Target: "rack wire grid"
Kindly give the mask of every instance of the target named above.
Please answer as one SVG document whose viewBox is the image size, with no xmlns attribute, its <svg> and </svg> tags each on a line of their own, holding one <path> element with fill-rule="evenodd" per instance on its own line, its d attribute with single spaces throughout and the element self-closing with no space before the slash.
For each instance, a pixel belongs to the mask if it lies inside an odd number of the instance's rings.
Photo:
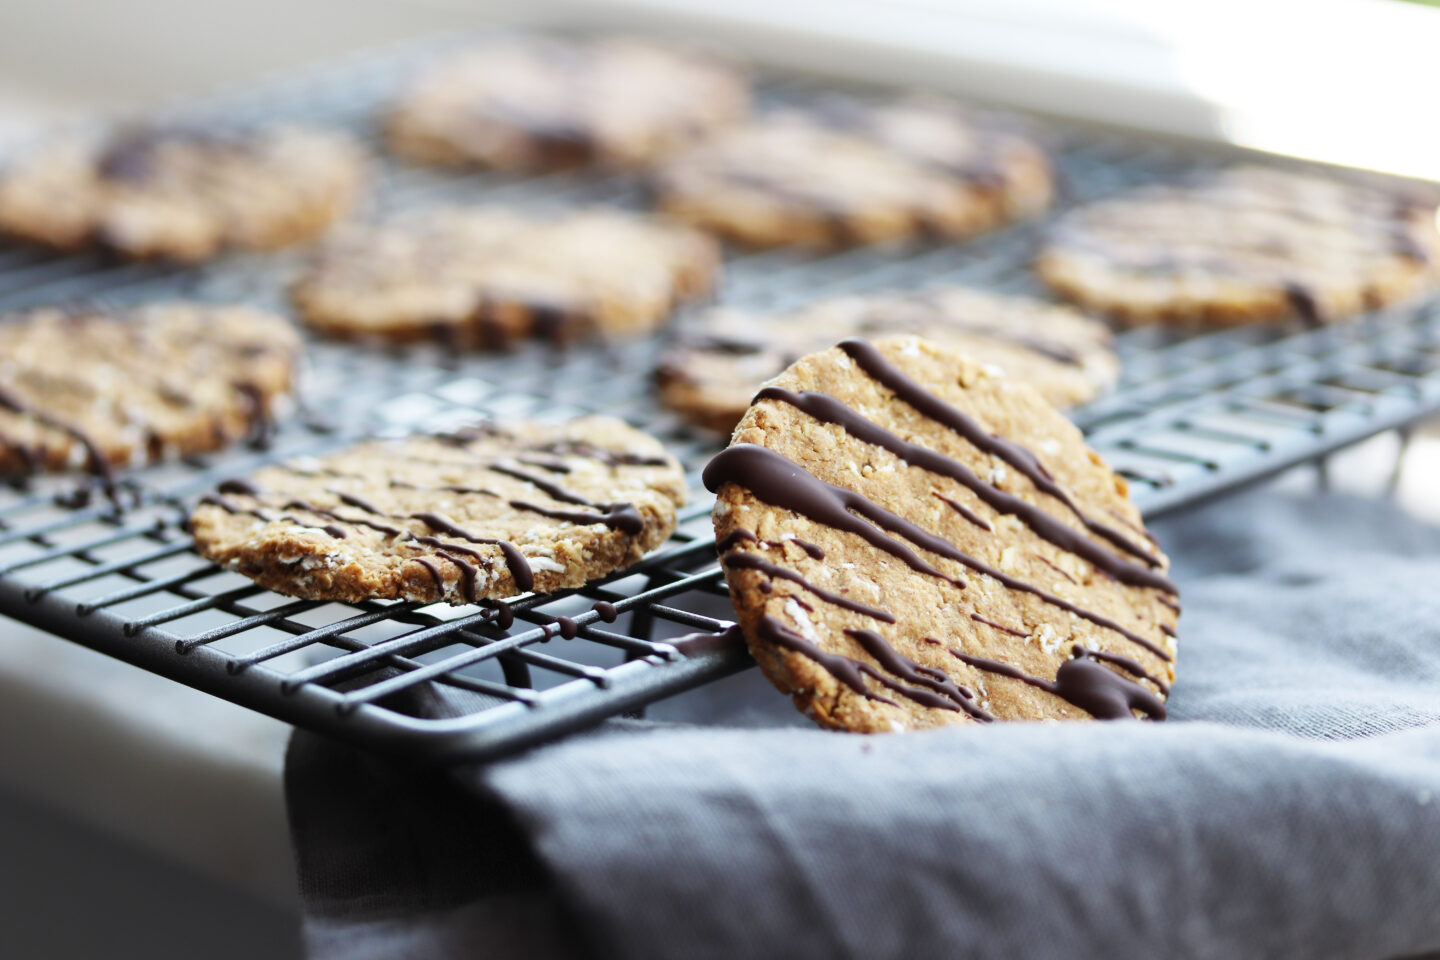
<svg viewBox="0 0 1440 960">
<path fill-rule="evenodd" d="M 71 478 L 35 478 L 0 492 L 0 612 L 183 683 L 293 723 L 422 760 L 496 756 L 742 670 L 751 662 L 738 646 L 705 640 L 729 627 L 733 615 L 714 554 L 709 497 L 698 484 L 698 471 L 723 441 L 691 431 L 652 400 L 648 377 L 661 343 L 654 338 L 560 351 L 537 343 L 503 356 L 451 356 L 433 346 L 394 348 L 312 341 L 304 411 L 281 424 L 265 449 L 243 448 L 132 471 L 126 481 L 127 510 L 117 510 Z M 367 435 L 399 435 L 425 425 L 498 417 L 559 418 L 584 412 L 616 414 L 662 439 L 689 469 L 691 498 L 669 543 L 633 567 L 574 592 L 512 598 L 513 625 L 493 607 L 385 602 L 346 605 L 282 597 L 199 557 L 183 529 L 187 509 L 217 482 L 276 460 L 320 453 Z M 1269 325 L 1206 332 L 1141 329 L 1118 334 L 1125 372 L 1116 391 L 1072 415 L 1095 447 L 1132 483 L 1135 499 L 1149 517 L 1241 485 L 1440 410 L 1440 309 L 1429 299 L 1313 331 Z M 1014 227 L 961 245 L 861 249 L 827 256 L 777 251 L 730 256 L 719 299 L 727 304 L 782 308 L 826 293 L 956 282 L 1019 292 L 1039 292 L 1028 266 L 1044 221 Z M 283 309 L 283 291 L 305 254 L 238 255 L 196 270 L 0 248 L 0 310 L 58 301 L 133 302 L 168 297 L 250 302 Z M 370 137 L 374 112 L 418 62 L 459 41 L 447 38 L 357 57 L 178 111 L 228 125 L 275 119 L 334 124 Z M 436 172 L 379 160 L 373 212 L 456 201 L 643 206 L 643 188 L 633 177 L 573 172 L 527 178 Z M 1059 209 L 1144 182 L 1173 178 L 1236 156 L 1224 151 L 1049 122 L 1036 128 L 1052 149 L 1064 188 Z M 762 100 L 803 102 L 831 86 L 812 79 L 770 76 L 762 85 Z M 555 635 L 562 615 L 580 625 L 573 640 Z"/>
</svg>

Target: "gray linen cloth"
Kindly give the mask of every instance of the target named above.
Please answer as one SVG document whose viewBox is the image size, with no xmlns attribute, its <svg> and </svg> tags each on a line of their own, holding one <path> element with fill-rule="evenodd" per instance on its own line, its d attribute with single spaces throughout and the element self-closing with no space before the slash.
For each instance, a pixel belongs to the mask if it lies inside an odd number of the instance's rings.
<svg viewBox="0 0 1440 960">
<path fill-rule="evenodd" d="M 752 675 L 720 685 L 694 701 L 711 717 L 726 698 L 757 698 L 733 712 L 747 728 L 624 720 L 506 761 L 438 774 L 406 769 L 307 734 L 296 735 L 287 774 L 310 952 L 320 958 L 515 956 L 915 958 L 1386 958 L 1440 952 L 1440 533 L 1383 502 L 1258 492 L 1211 505 L 1158 525 L 1185 601 L 1170 722 L 970 727 L 864 738 L 792 726 L 790 705 Z"/>
</svg>

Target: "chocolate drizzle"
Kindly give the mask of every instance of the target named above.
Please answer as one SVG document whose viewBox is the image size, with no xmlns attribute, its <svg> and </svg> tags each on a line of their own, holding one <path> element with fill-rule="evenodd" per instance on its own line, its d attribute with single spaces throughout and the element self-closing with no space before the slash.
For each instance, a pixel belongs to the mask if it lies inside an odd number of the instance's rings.
<svg viewBox="0 0 1440 960">
<path fill-rule="evenodd" d="M 821 599 L 841 608 L 887 623 L 895 623 L 895 617 L 887 611 L 869 606 L 858 601 L 816 586 L 794 571 L 779 566 L 755 554 L 739 552 L 730 552 L 723 557 L 722 562 L 727 569 L 749 569 L 761 572 L 772 578 L 790 580 Z"/>
<path fill-rule="evenodd" d="M 1017 637 L 1028 639 L 1029 635 L 1027 632 L 1014 628 L 1006 626 L 973 612 L 969 615 L 972 620 L 983 624 L 992 628 Z"/>
<path fill-rule="evenodd" d="M 1054 681 L 1033 677 L 1013 665 L 969 655 L 950 648 L 952 656 L 973 667 L 1017 680 L 1060 697 L 1098 719 L 1132 719 L 1136 710 L 1150 720 L 1162 720 L 1167 716 L 1164 702 L 1152 692 L 1095 661 L 1091 652 L 1077 649 L 1079 655 L 1061 664 Z"/>
<path fill-rule="evenodd" d="M 549 480 L 503 464 L 489 464 L 488 469 L 533 485 L 557 501 L 586 507 L 599 512 L 596 516 L 584 513 L 537 506 L 524 501 L 512 500 L 509 504 L 515 508 L 578 524 L 603 523 L 630 536 L 637 536 L 644 530 L 644 520 L 633 504 L 625 502 L 600 503 L 589 500 Z"/>
<path fill-rule="evenodd" d="M 725 483 L 737 483 L 766 503 L 802 514 L 817 522 L 858 535 L 874 546 L 898 558 L 913 570 L 964 587 L 964 581 L 949 576 L 925 561 L 903 544 L 882 532 L 882 528 L 902 535 L 933 552 L 958 560 L 965 557 L 947 543 L 874 503 L 859 493 L 821 481 L 792 461 L 766 448 L 751 444 L 736 444 L 726 449 L 712 459 L 703 472 L 703 483 L 710 492 L 718 492 Z"/>
<path fill-rule="evenodd" d="M 879 673 L 863 666 L 864 672 L 874 677 L 890 689 L 926 706 L 942 709 L 964 711 L 979 721 L 992 721 L 994 717 L 974 703 L 974 694 L 959 686 L 944 671 L 920 665 L 896 651 L 885 638 L 873 631 L 864 629 L 845 629 L 845 634 L 853 639 L 890 674 Z M 890 675 L 898 677 L 914 685 L 909 687 L 899 684 Z"/>
<path fill-rule="evenodd" d="M 842 402 L 825 394 L 807 391 L 799 394 L 774 386 L 762 389 L 756 396 L 757 401 L 769 399 L 785 402 L 822 422 L 836 424 L 856 438 L 887 450 L 908 463 L 936 474 L 956 480 L 999 513 L 1017 516 L 1038 535 L 1060 548 L 1082 557 L 1120 582 L 1176 594 L 1179 590 L 1167 577 L 1150 569 L 1130 562 L 1102 548 L 1033 504 L 998 489 L 985 482 L 964 465 L 935 451 L 908 442 L 862 416 Z M 959 505 L 942 496 L 942 500 L 961 511 Z"/>
<path fill-rule="evenodd" d="M 1283 283 L 1283 288 L 1287 299 L 1295 313 L 1306 326 L 1316 328 L 1322 326 L 1325 320 L 1313 291 L 1306 285 L 1294 280 Z"/>
<path fill-rule="evenodd" d="M 444 577 L 439 568 L 434 562 L 427 558 L 423 557 L 411 558 L 411 561 L 420 565 L 428 572 L 439 595 L 443 597 L 446 585 Z"/>
<path fill-rule="evenodd" d="M 934 495 L 949 506 L 972 524 L 988 532 L 993 530 L 991 525 L 968 508 L 954 500 L 934 490 Z"/>
<path fill-rule="evenodd" d="M 1087 529 L 1152 567 L 1159 567 L 1160 561 L 1148 551 L 1134 544 L 1120 532 L 1085 515 L 1030 451 L 1024 447 L 989 433 L 973 418 L 931 393 L 890 362 L 870 342 L 852 338 L 841 342 L 839 346 L 867 375 L 892 391 L 897 397 L 928 417 L 956 432 L 983 452 L 998 457 L 1027 477 L 1036 488 L 1060 501 Z"/>
<path fill-rule="evenodd" d="M 531 591 L 534 586 L 533 572 L 527 560 L 515 545 L 507 541 L 495 538 L 480 537 L 472 534 L 440 515 L 432 512 L 421 512 L 409 515 L 412 519 L 416 519 L 439 532 L 471 542 L 497 546 L 505 558 L 507 566 L 518 589 L 522 591 Z"/>
<path fill-rule="evenodd" d="M 33 407 L 4 386 L 0 384 L 0 407 L 22 417 L 27 417 L 44 427 L 67 435 L 80 444 L 86 454 L 86 467 L 99 483 L 104 494 L 118 512 L 124 509 L 116 482 L 112 465 L 96 441 L 81 429 Z M 39 464 L 41 458 L 29 450 L 23 449 L 21 455 L 29 468 Z"/>
<path fill-rule="evenodd" d="M 898 686 L 894 680 L 888 680 L 877 670 L 869 665 L 838 654 L 830 654 L 770 616 L 761 616 L 755 631 L 762 640 L 798 653 L 814 661 L 860 696 L 870 700 L 898 706 L 897 702 L 873 692 L 864 681 L 863 675 L 869 674 L 888 686 Z"/>
<path fill-rule="evenodd" d="M 309 524 L 292 515 L 276 515 L 260 507 L 243 507 L 229 500 L 221 494 L 209 494 L 201 498 L 200 503 L 215 506 L 233 515 L 248 515 L 267 523 L 288 522 L 302 528 L 320 530 L 335 539 L 343 539 L 348 535 L 344 529 L 333 524 Z M 317 513 L 303 505 L 294 505 L 294 508 Z M 284 509 L 290 509 L 292 505 L 287 505 Z"/>
</svg>

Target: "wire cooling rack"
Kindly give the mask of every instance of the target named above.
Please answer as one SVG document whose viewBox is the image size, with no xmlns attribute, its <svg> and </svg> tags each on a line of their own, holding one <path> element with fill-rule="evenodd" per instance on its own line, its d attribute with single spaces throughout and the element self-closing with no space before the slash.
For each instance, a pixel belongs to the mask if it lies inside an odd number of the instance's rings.
<svg viewBox="0 0 1440 960">
<path fill-rule="evenodd" d="M 243 448 L 132 472 L 126 482 L 127 509 L 119 511 L 72 478 L 39 478 L 0 492 L 0 612 L 266 714 L 370 745 L 428 759 L 491 756 L 559 734 L 746 668 L 748 655 L 719 638 L 733 617 L 715 560 L 707 496 L 697 472 L 720 445 L 716 437 L 694 433 L 653 402 L 648 380 L 660 343 L 645 340 L 564 351 L 533 344 L 508 355 L 455 357 L 429 346 L 402 349 L 312 341 L 304 411 L 282 423 L 265 449 Z M 286 598 L 207 562 L 193 551 L 182 518 L 213 484 L 275 460 L 324 452 L 366 435 L 392 435 L 486 416 L 559 418 L 585 412 L 616 414 L 660 437 L 689 469 L 691 499 L 670 542 L 634 567 L 576 592 L 512 599 L 513 624 L 494 607 L 375 602 L 348 605 Z M 1267 326 L 1189 335 L 1151 328 L 1119 335 L 1125 371 L 1117 391 L 1073 415 L 1095 447 L 1132 482 L 1136 500 L 1149 517 L 1282 470 L 1440 409 L 1440 308 L 1427 300 L 1319 331 Z M 1039 292 L 1028 268 L 1042 224 L 1027 224 L 960 246 L 866 249 L 820 258 L 782 251 L 731 257 L 719 298 L 728 304 L 782 308 L 828 293 L 958 282 L 1017 292 Z M 240 256 L 193 270 L 0 248 L 0 310 L 58 301 L 130 302 L 180 296 L 284 308 L 282 291 L 304 255 Z M 416 64 L 449 40 L 352 59 L 179 111 L 232 123 L 261 119 L 331 123 L 369 136 L 375 108 Z M 440 173 L 381 162 L 373 213 L 442 202 L 487 201 L 537 205 L 643 204 L 643 190 L 632 178 L 569 173 L 524 179 Z M 1065 206 L 1219 162 L 1230 154 L 1050 124 L 1039 129 L 1057 157 Z M 823 89 L 811 81 L 770 78 L 761 98 L 802 101 Z M 580 625 L 573 639 L 558 636 L 559 616 Z"/>
</svg>

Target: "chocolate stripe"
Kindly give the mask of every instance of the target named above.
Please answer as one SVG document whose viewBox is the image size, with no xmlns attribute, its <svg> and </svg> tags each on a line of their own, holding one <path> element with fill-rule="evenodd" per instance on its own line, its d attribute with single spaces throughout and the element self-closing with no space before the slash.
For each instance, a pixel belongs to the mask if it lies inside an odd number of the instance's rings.
<svg viewBox="0 0 1440 960">
<path fill-rule="evenodd" d="M 867 669 L 866 673 L 877 678 L 888 687 L 925 706 L 954 711 L 963 711 L 978 720 L 987 721 L 994 720 L 993 716 L 974 703 L 974 695 L 967 689 L 959 686 L 943 671 L 922 666 L 895 650 L 884 637 L 874 631 L 862 629 L 846 629 L 845 634 L 858 642 L 864 650 L 890 673 L 914 685 L 907 687 Z"/>
<path fill-rule="evenodd" d="M 1089 517 L 1081 511 L 1064 489 L 1057 484 L 1031 452 L 1024 447 L 989 433 L 974 419 L 927 390 L 890 362 L 871 343 L 853 338 L 840 342 L 839 347 L 869 375 L 918 411 L 954 431 L 982 451 L 998 457 L 1022 473 L 1040 490 L 1054 497 L 1067 507 L 1086 528 L 1153 567 L 1159 567 L 1159 560 L 1147 551 L 1137 546 L 1117 530 Z"/>
<path fill-rule="evenodd" d="M 906 441 L 861 415 L 846 404 L 825 394 L 808 391 L 797 393 L 774 386 L 761 389 L 755 401 L 770 399 L 788 403 L 819 421 L 837 425 L 856 438 L 889 451 L 907 463 L 958 481 L 999 513 L 1017 516 L 1038 535 L 1060 548 L 1082 557 L 1118 581 L 1134 586 L 1153 588 L 1174 595 L 1179 590 L 1168 578 L 1148 568 L 1134 564 L 1099 546 L 1033 504 L 998 489 L 983 481 L 963 464 L 935 451 Z M 941 496 L 958 510 L 963 509 Z"/>
<path fill-rule="evenodd" d="M 1060 697 L 1098 719 L 1131 719 L 1137 709 L 1149 720 L 1163 720 L 1167 714 L 1164 702 L 1153 693 L 1088 658 L 1089 651 L 1061 665 L 1053 682 L 1029 675 L 1010 664 L 969 655 L 950 648 L 952 656 L 975 668 L 1017 680 Z"/>
<path fill-rule="evenodd" d="M 729 569 L 749 569 L 761 572 L 773 578 L 785 579 L 795 583 L 816 596 L 836 606 L 888 623 L 895 623 L 895 617 L 887 611 L 869 606 L 844 596 L 816 586 L 797 573 L 777 565 L 754 554 L 732 551 L 722 558 L 722 564 Z"/>
</svg>

